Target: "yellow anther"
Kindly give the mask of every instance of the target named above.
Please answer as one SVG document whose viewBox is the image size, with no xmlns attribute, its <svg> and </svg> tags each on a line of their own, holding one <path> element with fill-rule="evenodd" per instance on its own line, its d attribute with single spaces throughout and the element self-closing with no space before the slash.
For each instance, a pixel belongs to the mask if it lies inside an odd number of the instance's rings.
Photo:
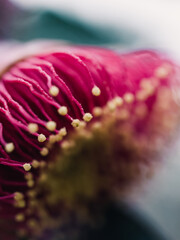
<svg viewBox="0 0 180 240">
<path fill-rule="evenodd" d="M 98 130 L 102 128 L 102 124 L 99 122 L 95 122 L 92 127 L 94 130 Z"/>
<path fill-rule="evenodd" d="M 49 139 L 49 143 L 52 144 L 56 142 L 56 135 L 50 135 L 48 141 Z"/>
<path fill-rule="evenodd" d="M 62 140 L 63 138 L 64 137 L 59 134 L 58 133 L 55 137 L 56 142 L 58 142 Z"/>
<path fill-rule="evenodd" d="M 124 96 L 124 101 L 128 103 L 132 103 L 134 100 L 134 95 L 131 93 L 126 93 Z"/>
<path fill-rule="evenodd" d="M 102 115 L 103 111 L 101 107 L 94 107 L 93 111 L 93 115 L 96 117 L 98 117 Z"/>
<path fill-rule="evenodd" d="M 63 141 L 63 144 L 62 142 L 61 147 L 65 150 L 66 150 L 73 146 L 73 142 L 69 141 Z"/>
<path fill-rule="evenodd" d="M 108 102 L 107 105 L 110 111 L 114 111 L 116 108 L 116 103 L 112 100 Z"/>
<path fill-rule="evenodd" d="M 68 112 L 68 110 L 66 106 L 62 106 L 58 109 L 58 113 L 63 116 L 65 116 Z"/>
<path fill-rule="evenodd" d="M 26 202 L 23 200 L 19 200 L 21 201 L 17 201 L 15 204 L 15 207 L 20 208 L 24 208 L 26 206 Z"/>
<path fill-rule="evenodd" d="M 23 166 L 24 170 L 26 171 L 30 171 L 31 169 L 31 165 L 29 163 L 25 163 Z"/>
<path fill-rule="evenodd" d="M 33 177 L 32 173 L 29 172 L 25 174 L 25 179 L 28 180 L 32 179 Z"/>
<path fill-rule="evenodd" d="M 59 88 L 56 86 L 52 86 L 49 90 L 49 94 L 54 97 L 56 97 L 59 93 Z"/>
<path fill-rule="evenodd" d="M 81 129 L 85 127 L 86 127 L 87 123 L 86 125 L 86 122 L 82 121 L 80 121 L 79 127 L 76 129 L 80 128 Z"/>
<path fill-rule="evenodd" d="M 24 199 L 24 197 L 23 193 L 17 192 L 15 192 L 14 197 L 14 198 L 16 201 L 20 201 L 20 200 Z"/>
<path fill-rule="evenodd" d="M 91 113 L 85 113 L 83 117 L 83 120 L 87 122 L 91 121 L 91 120 L 93 117 Z"/>
<path fill-rule="evenodd" d="M 40 163 L 40 167 L 43 168 L 46 166 L 46 162 L 45 161 L 41 161 Z"/>
<path fill-rule="evenodd" d="M 47 122 L 46 127 L 49 131 L 54 131 L 55 130 L 57 125 L 56 122 L 52 121 L 48 121 L 50 122 Z"/>
<path fill-rule="evenodd" d="M 115 97 L 114 101 L 117 107 L 118 106 L 122 106 L 123 102 L 123 99 L 120 97 Z"/>
<path fill-rule="evenodd" d="M 74 119 L 71 124 L 74 128 L 79 127 L 80 124 L 80 120 L 78 119 Z"/>
<path fill-rule="evenodd" d="M 40 154 L 43 156 L 47 156 L 49 152 L 49 150 L 45 147 L 41 149 Z"/>
<path fill-rule="evenodd" d="M 5 145 L 5 149 L 7 153 L 10 153 L 14 151 L 15 147 L 13 143 L 11 142 L 12 143 L 8 143 Z"/>
<path fill-rule="evenodd" d="M 34 186 L 34 180 L 30 179 L 32 180 L 28 180 L 27 182 L 27 186 L 31 188 L 32 187 Z"/>
<path fill-rule="evenodd" d="M 154 93 L 155 89 L 155 88 L 150 80 L 148 80 L 144 79 L 144 81 L 143 79 L 140 85 L 143 89 L 147 95 L 148 96 L 152 95 Z"/>
<path fill-rule="evenodd" d="M 36 133 L 38 130 L 38 125 L 35 123 L 32 123 L 28 124 L 28 129 L 30 133 Z"/>
<path fill-rule="evenodd" d="M 39 134 L 38 137 L 38 141 L 41 142 L 45 142 L 46 140 L 46 136 L 43 134 Z"/>
<path fill-rule="evenodd" d="M 31 165 L 32 165 L 33 168 L 38 168 L 39 166 L 39 161 L 35 160 L 33 160 Z"/>
<path fill-rule="evenodd" d="M 66 136 L 67 135 L 67 131 L 65 127 L 61 128 L 59 131 L 59 135 L 62 136 Z"/>
<path fill-rule="evenodd" d="M 94 88 L 93 86 L 92 93 L 94 96 L 99 96 L 101 94 L 101 90 L 96 86 Z"/>
<path fill-rule="evenodd" d="M 166 64 L 163 65 L 159 67 L 155 70 L 155 76 L 160 79 L 164 79 L 165 78 L 169 75 L 171 67 L 170 65 Z"/>
<path fill-rule="evenodd" d="M 25 220 L 25 218 L 24 214 L 20 213 L 15 216 L 15 219 L 17 222 L 21 222 Z"/>
</svg>

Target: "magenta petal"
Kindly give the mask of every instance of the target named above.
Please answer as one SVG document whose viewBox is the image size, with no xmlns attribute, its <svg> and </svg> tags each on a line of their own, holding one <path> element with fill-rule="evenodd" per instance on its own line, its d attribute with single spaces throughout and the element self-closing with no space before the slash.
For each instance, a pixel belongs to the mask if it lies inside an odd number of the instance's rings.
<svg viewBox="0 0 180 240">
<path fill-rule="evenodd" d="M 24 216 L 28 211 L 28 190 L 36 187 L 40 173 L 38 167 L 45 164 L 45 160 L 49 164 L 56 158 L 56 154 L 66 142 L 73 129 L 83 127 L 87 130 L 86 139 L 98 122 L 103 125 L 101 134 L 106 131 L 107 123 L 111 118 L 116 120 L 113 131 L 106 135 L 107 141 L 111 141 L 111 133 L 115 136 L 108 146 L 111 145 L 111 156 L 112 162 L 108 162 L 106 167 L 101 160 L 99 174 L 106 177 L 111 171 L 113 185 L 123 186 L 124 182 L 129 182 L 129 174 L 130 170 L 127 166 L 124 178 L 121 170 L 114 175 L 115 168 L 119 169 L 119 165 L 133 161 L 138 162 L 137 155 L 148 165 L 150 161 L 142 155 L 147 153 L 152 156 L 156 152 L 155 144 L 166 140 L 176 127 L 179 118 L 178 107 L 172 94 L 171 88 L 179 87 L 177 80 L 179 76 L 176 65 L 161 54 L 150 51 L 140 51 L 121 55 L 109 50 L 93 47 L 69 46 L 63 46 L 57 43 L 43 43 L 41 47 L 40 43 L 31 43 L 24 46 L 15 46 L 2 62 L 0 89 L 0 216 L 15 219 L 21 224 L 30 217 Z M 123 143 L 118 139 L 123 132 Z M 96 162 L 96 154 L 92 161 Z M 170 122 L 166 117 L 170 116 Z M 45 45 L 48 49 L 43 49 Z M 64 137 L 68 131 L 68 136 Z M 92 119 L 92 123 L 88 123 Z"/>
</svg>

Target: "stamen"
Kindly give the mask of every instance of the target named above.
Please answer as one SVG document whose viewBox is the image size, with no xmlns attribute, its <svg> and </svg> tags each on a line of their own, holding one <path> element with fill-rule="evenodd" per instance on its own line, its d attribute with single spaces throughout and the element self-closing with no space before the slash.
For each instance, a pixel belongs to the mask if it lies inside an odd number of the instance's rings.
<svg viewBox="0 0 180 240">
<path fill-rule="evenodd" d="M 38 141 L 41 142 L 45 142 L 46 140 L 46 136 L 43 134 L 39 134 L 38 137 Z"/>
<path fill-rule="evenodd" d="M 19 192 L 15 192 L 14 197 L 15 201 L 16 201 L 14 205 L 15 207 L 20 208 L 24 208 L 26 206 L 26 202 L 24 200 L 24 195 L 23 194 Z"/>
<path fill-rule="evenodd" d="M 31 165 L 32 165 L 33 168 L 38 168 L 40 164 L 39 165 L 39 161 L 35 160 L 33 160 Z"/>
<path fill-rule="evenodd" d="M 103 112 L 101 107 L 95 107 L 93 110 L 93 115 L 96 117 L 98 117 L 102 115 L 102 111 Z"/>
<path fill-rule="evenodd" d="M 63 138 L 64 137 L 59 134 L 58 133 L 55 137 L 56 142 L 58 142 L 62 140 Z"/>
<path fill-rule="evenodd" d="M 33 190 L 29 190 L 27 193 L 27 194 L 30 198 L 34 198 L 36 196 L 36 192 Z"/>
<path fill-rule="evenodd" d="M 56 86 L 52 86 L 49 90 L 49 94 L 54 97 L 56 97 L 59 93 L 59 88 Z"/>
<path fill-rule="evenodd" d="M 67 131 L 65 127 L 61 128 L 59 131 L 59 135 L 62 136 L 66 136 L 67 135 Z"/>
<path fill-rule="evenodd" d="M 128 103 L 132 103 L 134 100 L 134 95 L 131 93 L 126 93 L 124 96 L 124 100 Z"/>
<path fill-rule="evenodd" d="M 46 166 L 46 162 L 45 161 L 41 161 L 40 163 L 40 167 L 43 168 Z"/>
<path fill-rule="evenodd" d="M 27 186 L 31 188 L 32 187 L 34 186 L 34 180 L 31 179 L 27 181 Z"/>
<path fill-rule="evenodd" d="M 79 127 L 80 123 L 80 120 L 78 119 L 74 119 L 71 124 L 74 128 L 75 128 Z"/>
<path fill-rule="evenodd" d="M 19 200 L 21 201 L 17 201 L 14 206 L 18 208 L 25 208 L 26 204 L 27 203 L 23 200 Z"/>
<path fill-rule="evenodd" d="M 32 173 L 29 172 L 25 174 L 25 179 L 27 180 L 31 180 L 33 177 Z"/>
<path fill-rule="evenodd" d="M 143 79 L 140 85 L 142 89 L 143 87 L 144 91 L 148 94 L 146 95 L 150 95 L 149 96 L 153 94 L 155 90 L 155 87 L 151 84 L 153 83 L 148 80 L 144 79 L 144 81 Z"/>
<path fill-rule="evenodd" d="M 85 113 L 83 117 L 83 120 L 87 122 L 91 121 L 91 120 L 93 117 L 91 113 Z"/>
<path fill-rule="evenodd" d="M 48 140 L 50 141 L 48 142 L 52 144 L 56 142 L 56 135 L 50 135 Z"/>
<path fill-rule="evenodd" d="M 7 153 L 10 153 L 14 151 L 15 147 L 13 143 L 11 142 L 12 143 L 8 143 L 5 145 L 5 149 Z"/>
<path fill-rule="evenodd" d="M 79 127 L 76 129 L 81 129 L 85 127 L 86 127 L 87 123 L 86 125 L 86 122 L 82 121 L 80 121 Z"/>
<path fill-rule="evenodd" d="M 46 127 L 49 131 L 54 131 L 55 130 L 57 125 L 56 122 L 52 121 L 48 121 L 50 122 L 47 122 Z"/>
<path fill-rule="evenodd" d="M 63 106 L 58 109 L 58 113 L 63 116 L 65 116 L 68 112 L 68 110 L 66 106 Z"/>
<path fill-rule="evenodd" d="M 110 111 L 114 111 L 116 108 L 116 103 L 112 100 L 108 102 L 107 105 Z"/>
<path fill-rule="evenodd" d="M 25 220 L 25 218 L 24 214 L 20 213 L 15 216 L 15 219 L 17 222 L 21 222 Z"/>
<path fill-rule="evenodd" d="M 101 90 L 96 86 L 94 88 L 93 86 L 92 93 L 94 96 L 99 96 L 101 94 Z"/>
<path fill-rule="evenodd" d="M 163 79 L 167 77 L 170 71 L 170 67 L 167 63 L 166 65 L 163 65 L 159 67 L 155 70 L 155 76 L 160 79 Z"/>
<path fill-rule="evenodd" d="M 74 146 L 74 142 L 72 141 L 66 141 L 68 140 L 65 141 L 61 144 L 61 148 L 64 150 L 66 150 Z"/>
<path fill-rule="evenodd" d="M 14 197 L 15 200 L 18 201 L 23 199 L 24 197 L 23 193 L 17 192 L 15 192 Z"/>
<path fill-rule="evenodd" d="M 102 126 L 101 122 L 95 122 L 92 127 L 94 130 L 98 130 L 102 128 Z"/>
<path fill-rule="evenodd" d="M 47 156 L 49 152 L 49 150 L 45 147 L 41 149 L 40 154 L 43 156 Z"/>
<path fill-rule="evenodd" d="M 23 166 L 24 170 L 26 171 L 30 171 L 31 169 L 31 165 L 29 163 L 25 163 Z"/>
<path fill-rule="evenodd" d="M 114 101 L 116 104 L 116 106 L 122 106 L 123 102 L 123 99 L 120 97 L 115 97 Z"/>
<path fill-rule="evenodd" d="M 36 133 L 38 130 L 38 125 L 35 123 L 32 123 L 28 124 L 28 129 L 30 133 Z"/>
<path fill-rule="evenodd" d="M 149 87 L 153 84 L 151 84 L 150 80 L 149 80 L 145 78 L 141 80 L 140 87 L 144 89 L 150 88 Z"/>
</svg>

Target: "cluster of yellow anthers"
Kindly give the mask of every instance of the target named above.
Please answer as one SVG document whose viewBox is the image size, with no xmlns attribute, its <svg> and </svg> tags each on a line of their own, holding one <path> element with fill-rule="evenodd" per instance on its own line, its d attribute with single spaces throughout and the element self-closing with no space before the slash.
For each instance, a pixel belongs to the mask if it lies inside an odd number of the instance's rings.
<svg viewBox="0 0 180 240">
<path fill-rule="evenodd" d="M 128 103 L 132 103 L 133 102 L 135 98 L 141 101 L 145 101 L 147 97 L 154 94 L 155 88 L 159 85 L 157 80 L 164 79 L 168 76 L 171 71 L 172 70 L 170 65 L 166 64 L 164 64 L 156 69 L 153 77 L 155 81 L 150 81 L 147 79 L 142 80 L 141 83 L 141 90 L 137 91 L 136 96 L 134 94 L 130 93 L 126 93 L 123 98 L 122 100 L 121 97 L 116 97 L 115 99 L 108 102 L 108 107 L 112 110 L 119 104 L 121 105 L 123 100 Z M 62 140 L 62 139 L 66 134 L 66 129 L 62 128 L 56 136 L 52 135 L 49 137 L 47 147 L 43 147 L 39 153 L 43 156 L 47 156 L 49 152 L 48 147 L 52 145 L 54 143 Z M 29 132 L 33 134 L 38 132 L 38 124 L 34 123 L 29 123 L 28 128 Z M 59 93 L 59 89 L 58 87 L 53 85 L 49 90 L 49 94 L 53 97 L 57 97 Z M 15 147 L 14 142 L 10 142 L 5 145 L 5 149 L 7 153 L 10 153 L 14 151 Z M 55 121 L 51 121 L 47 122 L 46 127 L 51 132 L 55 130 L 57 125 Z M 68 114 L 68 109 L 66 106 L 62 106 L 58 109 L 58 113 L 62 116 L 64 116 Z M 76 128 L 82 125 L 83 127 L 84 123 L 78 119 L 73 119 L 71 125 Z M 101 94 L 101 90 L 96 86 L 92 89 L 92 93 L 94 96 L 98 96 Z M 92 118 L 93 117 L 91 113 L 84 113 L 86 114 L 82 117 L 85 122 L 89 122 Z M 39 142 L 45 142 L 47 139 L 45 135 L 43 134 L 38 134 L 37 138 Z M 99 115 L 101 111 L 101 107 L 95 107 L 94 112 L 93 110 L 94 116 L 98 116 Z M 30 164 L 27 163 L 23 165 L 24 169 L 28 171 L 30 170 Z"/>
<path fill-rule="evenodd" d="M 162 66 L 156 69 L 154 76 L 148 79 L 143 79 L 141 80 L 139 89 L 134 93 L 127 92 L 122 97 L 118 96 L 113 99 L 108 101 L 104 107 L 94 107 L 92 113 L 86 113 L 83 117 L 83 121 L 75 118 L 72 122 L 72 126 L 76 129 L 78 134 L 83 135 L 87 139 L 91 134 L 86 127 L 86 122 L 89 122 L 94 116 L 94 120 L 90 125 L 92 129 L 104 128 L 101 119 L 105 118 L 117 117 L 119 121 L 124 121 L 128 120 L 132 129 L 132 125 L 145 118 L 149 112 L 146 100 L 152 96 L 156 96 L 155 103 L 149 121 L 152 122 L 153 131 L 159 131 L 159 127 L 162 128 L 160 132 L 164 132 L 173 128 L 178 117 L 172 114 L 170 117 L 170 121 L 164 118 L 164 114 L 167 114 L 167 108 L 170 112 L 169 106 L 172 102 L 171 90 L 160 82 L 167 78 L 171 70 L 172 69 L 168 66 Z M 26 220 L 26 213 L 28 216 L 28 226 L 33 229 L 35 227 L 37 230 L 37 224 L 35 219 L 29 217 L 33 211 L 33 204 L 35 207 L 39 203 L 36 197 L 36 189 L 32 189 L 27 191 L 27 197 L 22 193 L 15 193 L 15 207 L 22 208 L 26 207 L 26 200 L 28 201 L 28 205 L 26 211 L 15 216 L 16 221 L 20 222 Z M 61 146 L 62 151 L 75 147 L 77 142 L 73 142 L 71 138 L 63 139 L 67 134 L 66 128 L 64 127 L 55 135 L 50 135 L 48 141 L 45 146 L 41 151 L 41 155 L 45 156 L 48 154 L 54 143 L 62 141 Z M 42 161 L 33 160 L 31 164 L 27 163 L 23 165 L 23 166 L 26 171 L 31 171 L 32 168 L 39 168 L 44 169 L 46 162 Z M 25 177 L 29 188 L 33 188 L 34 184 L 33 173 L 29 172 L 25 174 Z M 46 126 L 49 131 L 54 131 L 56 127 L 56 123 L 52 121 L 49 121 Z M 38 131 L 38 125 L 31 123 L 28 127 L 30 132 L 34 133 Z M 50 90 L 50 94 L 56 97 L 60 90 L 54 85 Z M 58 111 L 59 115 L 65 116 L 68 111 L 67 107 L 63 106 Z M 46 173 L 42 170 L 39 177 L 40 182 L 46 181 L 47 177 Z M 92 94 L 96 96 L 100 96 L 101 90 L 97 87 L 92 88 Z M 38 142 L 46 142 L 46 137 L 41 133 L 38 137 Z M 124 124 L 124 130 L 127 131 L 126 135 L 131 134 L 133 132 L 128 133 L 129 129 Z M 51 167 L 54 162 L 50 162 L 47 167 Z M 157 111 L 161 113 L 161 117 L 156 115 Z M 172 107 L 172 111 L 174 111 L 174 107 Z M 85 128 L 85 131 L 81 130 Z"/>
<path fill-rule="evenodd" d="M 49 153 L 50 149 L 52 148 L 54 144 L 63 140 L 63 139 L 67 134 L 67 129 L 64 127 L 57 132 L 59 133 L 55 135 L 51 134 L 47 140 L 46 136 L 43 134 L 38 134 L 37 138 L 39 142 L 44 143 L 42 142 L 46 142 L 44 147 L 42 148 L 40 152 L 41 156 L 46 157 Z M 46 166 L 46 162 L 42 160 L 42 161 L 33 160 L 31 164 L 26 162 L 23 166 L 24 170 L 29 173 L 25 173 L 25 178 L 27 181 L 27 185 L 30 189 L 34 186 L 35 182 L 33 179 L 33 173 L 30 172 L 32 169 L 43 168 Z M 93 117 L 91 113 L 85 113 L 83 117 L 83 121 L 78 119 L 74 119 L 71 124 L 74 128 L 79 129 L 80 129 L 86 126 L 86 122 L 90 122 Z M 19 192 L 16 192 L 14 196 L 15 202 L 15 207 L 19 208 L 23 208 L 27 206 L 25 201 L 24 194 Z M 38 132 L 39 128 L 38 129 L 38 124 L 34 123 L 29 123 L 28 126 L 28 131 L 33 134 Z M 47 121 L 46 127 L 49 131 L 53 132 L 56 128 L 57 124 L 53 121 L 49 121 L 48 123 Z M 50 95 L 54 97 L 56 97 L 59 93 L 59 88 L 55 86 L 52 86 L 49 91 Z M 62 116 L 64 116 L 68 113 L 68 109 L 66 106 L 62 106 L 58 109 L 58 113 Z M 14 151 L 15 147 L 13 143 L 12 142 L 5 145 L 6 152 L 10 153 Z M 99 96 L 101 93 L 100 89 L 96 86 L 92 89 L 92 94 L 95 96 Z M 16 221 L 20 222 L 25 220 L 24 214 L 20 213 L 15 216 Z M 99 116 L 99 112 L 102 108 L 98 107 L 94 109 L 94 116 Z M 30 197 L 34 196 L 33 191 L 29 191 L 28 197 Z M 62 148 L 65 148 L 65 146 L 67 142 L 65 140 L 62 144 Z"/>
<path fill-rule="evenodd" d="M 49 139 L 48 140 L 48 145 L 46 146 L 51 146 L 53 143 L 58 142 L 62 140 L 65 135 L 66 137 L 67 132 L 65 127 L 61 129 L 60 129 L 58 134 L 54 135 L 50 135 Z M 29 123 L 28 125 L 28 129 L 30 133 L 37 133 L 39 128 L 38 129 L 38 124 L 34 123 Z M 57 125 L 55 121 L 49 121 L 48 123 L 47 121 L 46 128 L 50 131 L 52 132 L 57 129 L 56 128 Z M 49 92 L 51 96 L 55 97 L 59 94 L 59 90 L 58 87 L 54 86 L 52 86 L 49 91 Z M 80 126 L 84 126 L 84 122 L 79 120 L 80 119 L 73 119 L 71 125 L 75 128 L 76 128 Z M 11 142 L 9 143 L 7 143 L 5 147 L 6 152 L 9 153 L 13 152 L 15 148 L 14 144 Z M 59 115 L 63 116 L 67 115 L 68 111 L 68 108 L 65 106 L 61 106 L 58 110 Z M 93 117 L 91 113 L 85 113 L 83 117 L 83 119 L 85 122 L 89 122 Z M 92 89 L 92 94 L 95 96 L 99 96 L 101 93 L 100 89 L 96 86 Z M 47 139 L 45 135 L 43 134 L 39 134 L 37 137 L 38 141 L 41 142 L 45 142 Z M 40 154 L 43 156 L 47 156 L 49 152 L 48 148 L 44 147 L 41 151 Z M 28 171 L 31 169 L 29 163 L 28 165 L 27 163 L 23 166 L 26 171 Z"/>
</svg>

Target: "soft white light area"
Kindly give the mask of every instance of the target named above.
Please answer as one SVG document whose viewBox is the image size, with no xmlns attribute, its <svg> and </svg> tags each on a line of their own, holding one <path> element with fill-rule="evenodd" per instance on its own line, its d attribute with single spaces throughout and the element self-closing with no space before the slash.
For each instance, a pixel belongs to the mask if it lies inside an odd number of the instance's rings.
<svg viewBox="0 0 180 240">
<path fill-rule="evenodd" d="M 155 43 L 157 47 L 165 49 L 180 59 L 180 49 L 179 45 L 180 41 L 180 1 L 176 0 L 50 0 L 33 0 L 29 1 L 23 0 L 13 0 L 13 1 L 26 7 L 46 7 L 67 12 L 79 17 L 81 19 L 87 20 L 94 23 L 100 23 L 105 25 L 110 23 L 114 25 L 118 32 L 118 27 L 123 25 L 129 27 L 135 31 L 143 33 L 146 37 L 150 39 Z"/>
</svg>

